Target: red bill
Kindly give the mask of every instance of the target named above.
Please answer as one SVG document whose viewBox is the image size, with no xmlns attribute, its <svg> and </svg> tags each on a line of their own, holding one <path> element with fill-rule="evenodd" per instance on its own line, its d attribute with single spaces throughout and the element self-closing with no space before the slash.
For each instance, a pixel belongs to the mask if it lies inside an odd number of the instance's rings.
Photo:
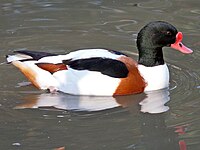
<svg viewBox="0 0 200 150">
<path fill-rule="evenodd" d="M 176 36 L 176 42 L 173 44 L 171 44 L 171 48 L 175 49 L 183 53 L 188 54 L 192 53 L 193 51 L 189 48 L 182 44 L 184 43 L 181 42 L 183 38 L 183 36 L 182 32 L 178 32 Z"/>
</svg>

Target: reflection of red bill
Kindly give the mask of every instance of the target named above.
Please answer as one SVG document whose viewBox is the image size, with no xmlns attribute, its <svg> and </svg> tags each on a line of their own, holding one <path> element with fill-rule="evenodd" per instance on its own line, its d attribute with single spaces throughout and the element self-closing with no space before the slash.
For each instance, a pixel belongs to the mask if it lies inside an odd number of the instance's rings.
<svg viewBox="0 0 200 150">
<path fill-rule="evenodd" d="M 184 140 L 180 140 L 179 143 L 180 150 L 187 150 L 187 148 L 186 144 Z"/>
<path fill-rule="evenodd" d="M 189 48 L 183 45 L 181 41 L 182 41 L 183 37 L 183 36 L 182 32 L 178 32 L 176 36 L 176 42 L 173 44 L 171 44 L 171 48 L 178 50 L 183 53 L 188 54 L 192 53 L 193 51 Z"/>
</svg>

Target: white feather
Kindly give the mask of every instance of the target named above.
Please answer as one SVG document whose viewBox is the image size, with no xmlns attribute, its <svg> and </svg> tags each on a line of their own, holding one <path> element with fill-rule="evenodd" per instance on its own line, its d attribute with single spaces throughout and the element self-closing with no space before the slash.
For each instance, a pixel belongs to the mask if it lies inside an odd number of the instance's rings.
<svg viewBox="0 0 200 150">
<path fill-rule="evenodd" d="M 120 57 L 120 55 L 117 55 L 113 53 L 110 53 L 108 50 L 104 49 L 82 49 L 84 50 L 79 50 L 72 52 L 70 52 L 70 53 L 66 55 L 62 55 L 54 56 L 44 57 L 37 61 L 39 62 L 54 63 L 54 64 L 58 63 L 62 63 L 62 60 L 68 60 L 73 59 L 71 60 L 83 59 L 97 57 L 101 57 L 105 58 L 116 59 Z"/>
<path fill-rule="evenodd" d="M 23 60 L 27 59 L 31 59 L 33 57 L 26 55 L 20 54 L 17 54 L 13 55 L 8 55 L 7 58 L 7 62 L 9 63 L 13 61 Z"/>
<path fill-rule="evenodd" d="M 119 84 L 121 80 L 118 78 L 113 78 L 106 75 L 101 74 L 100 72 L 83 70 L 80 71 L 69 68 L 66 72 L 65 70 L 54 73 L 53 75 L 57 80 L 59 82 L 59 86 L 58 89 L 63 92 L 71 94 L 80 95 L 89 95 L 108 96 L 112 96 Z"/>
<path fill-rule="evenodd" d="M 147 84 L 146 89 L 145 87 L 145 91 L 151 91 L 161 89 L 168 87 L 169 83 L 169 72 L 168 68 L 166 64 L 163 65 L 162 65 L 151 67 L 147 67 L 143 65 L 138 65 L 138 70 L 139 68 L 140 73 L 143 77 L 145 80 Z"/>
</svg>

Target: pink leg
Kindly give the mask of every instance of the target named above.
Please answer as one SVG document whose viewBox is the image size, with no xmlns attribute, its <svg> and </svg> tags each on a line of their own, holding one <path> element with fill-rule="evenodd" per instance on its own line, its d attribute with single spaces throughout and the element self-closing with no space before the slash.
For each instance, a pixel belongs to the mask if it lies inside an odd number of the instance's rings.
<svg viewBox="0 0 200 150">
<path fill-rule="evenodd" d="M 57 91 L 58 91 L 56 87 L 52 86 L 50 86 L 49 88 L 48 86 L 48 91 L 49 89 L 50 93 L 54 93 L 52 94 L 57 93 Z"/>
</svg>

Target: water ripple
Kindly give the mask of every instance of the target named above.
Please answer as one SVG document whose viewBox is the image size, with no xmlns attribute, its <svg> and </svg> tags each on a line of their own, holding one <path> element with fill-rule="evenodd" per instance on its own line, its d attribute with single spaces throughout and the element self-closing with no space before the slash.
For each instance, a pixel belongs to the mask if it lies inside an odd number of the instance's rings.
<svg viewBox="0 0 200 150">
<path fill-rule="evenodd" d="M 169 64 L 169 65 L 171 72 L 171 79 L 172 77 L 171 84 L 171 90 L 176 90 L 176 94 L 178 94 L 182 95 L 182 97 L 186 96 L 190 96 L 195 88 L 199 85 L 199 83 L 200 79 L 198 73 L 191 70 L 187 70 L 186 68 L 181 68 L 178 66 Z M 177 88 L 174 88 L 175 87 Z"/>
</svg>

